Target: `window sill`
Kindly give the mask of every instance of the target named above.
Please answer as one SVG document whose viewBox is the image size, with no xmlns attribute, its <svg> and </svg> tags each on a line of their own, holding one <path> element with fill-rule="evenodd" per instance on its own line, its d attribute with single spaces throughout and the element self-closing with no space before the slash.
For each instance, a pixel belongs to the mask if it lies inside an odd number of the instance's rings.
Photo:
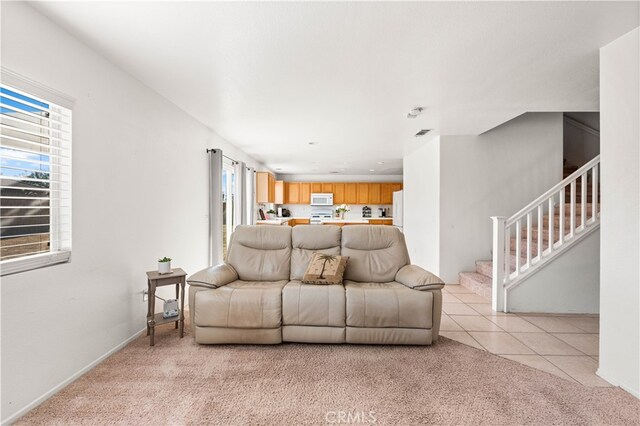
<svg viewBox="0 0 640 426">
<path fill-rule="evenodd" d="M 0 276 L 4 276 L 26 271 L 40 268 L 56 264 L 68 262 L 70 259 L 71 251 L 69 250 L 51 253 L 40 254 L 12 260 L 8 260 L 0 262 Z"/>
</svg>

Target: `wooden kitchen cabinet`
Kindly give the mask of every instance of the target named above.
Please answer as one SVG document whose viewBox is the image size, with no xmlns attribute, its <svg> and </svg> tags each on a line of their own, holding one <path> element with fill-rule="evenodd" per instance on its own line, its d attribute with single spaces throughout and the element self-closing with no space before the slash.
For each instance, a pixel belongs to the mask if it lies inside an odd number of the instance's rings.
<svg viewBox="0 0 640 426">
<path fill-rule="evenodd" d="M 370 195 L 370 184 L 366 183 L 358 183 L 357 186 L 357 204 L 369 204 L 370 202 L 369 193 Z"/>
<path fill-rule="evenodd" d="M 289 226 L 306 225 L 310 224 L 310 219 L 292 219 L 288 221 Z"/>
<path fill-rule="evenodd" d="M 376 183 L 332 182 L 275 182 L 275 178 L 273 178 L 273 195 L 270 199 L 274 199 L 276 204 L 310 204 L 311 193 L 319 192 L 322 193 L 333 193 L 335 205 L 345 204 L 372 205 L 391 205 L 393 200 L 392 193 L 402 189 L 402 183 Z M 261 201 L 258 198 L 258 202 L 275 202 L 273 201 Z M 265 196 L 269 199 L 269 193 Z M 257 188 L 258 191 L 262 188 Z"/>
<path fill-rule="evenodd" d="M 392 184 L 390 183 L 382 183 L 381 186 L 381 199 L 380 204 L 392 204 L 393 199 L 392 196 Z"/>
<path fill-rule="evenodd" d="M 349 204 L 357 204 L 358 200 L 357 191 L 357 183 L 345 183 L 345 190 L 344 203 Z M 335 204 L 335 199 L 334 202 Z"/>
<path fill-rule="evenodd" d="M 300 183 L 300 195 L 299 204 L 310 204 L 311 198 L 311 183 Z"/>
<path fill-rule="evenodd" d="M 369 204 L 377 205 L 382 204 L 381 199 L 381 184 L 379 183 L 370 183 L 369 186 Z"/>
<path fill-rule="evenodd" d="M 333 190 L 334 204 L 336 205 L 340 205 L 346 203 L 345 198 L 345 184 L 343 183 L 333 183 Z"/>
<path fill-rule="evenodd" d="M 273 203 L 275 200 L 275 177 L 271 173 L 267 172 L 256 172 L 256 203 Z"/>
<path fill-rule="evenodd" d="M 284 204 L 286 199 L 285 193 L 286 191 L 285 181 L 275 181 L 275 190 L 274 203 L 277 204 Z"/>
<path fill-rule="evenodd" d="M 391 219 L 369 219 L 369 224 L 372 225 L 393 225 L 393 220 Z"/>
<path fill-rule="evenodd" d="M 285 193 L 286 193 L 285 204 L 300 204 L 300 183 L 290 182 L 284 184 L 288 187 Z"/>
</svg>

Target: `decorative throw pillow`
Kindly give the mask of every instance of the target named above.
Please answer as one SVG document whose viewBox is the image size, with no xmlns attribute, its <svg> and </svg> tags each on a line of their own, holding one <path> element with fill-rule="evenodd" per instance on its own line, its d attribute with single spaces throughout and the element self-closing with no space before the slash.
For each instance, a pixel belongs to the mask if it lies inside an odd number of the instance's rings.
<svg viewBox="0 0 640 426">
<path fill-rule="evenodd" d="M 341 284 L 348 259 L 348 257 L 319 253 L 314 253 L 307 269 L 303 277 L 302 282 L 306 284 L 323 284 L 327 285 L 336 284 Z"/>
</svg>

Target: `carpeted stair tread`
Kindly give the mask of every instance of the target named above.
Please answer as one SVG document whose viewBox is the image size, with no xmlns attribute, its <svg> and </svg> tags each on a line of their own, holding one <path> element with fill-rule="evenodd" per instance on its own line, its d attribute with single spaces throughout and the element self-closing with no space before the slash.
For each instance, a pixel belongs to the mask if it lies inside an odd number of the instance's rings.
<svg viewBox="0 0 640 426">
<path fill-rule="evenodd" d="M 463 272 L 459 274 L 459 281 L 462 286 L 483 297 L 490 299 L 492 294 L 492 281 L 491 277 L 475 272 Z"/>
</svg>

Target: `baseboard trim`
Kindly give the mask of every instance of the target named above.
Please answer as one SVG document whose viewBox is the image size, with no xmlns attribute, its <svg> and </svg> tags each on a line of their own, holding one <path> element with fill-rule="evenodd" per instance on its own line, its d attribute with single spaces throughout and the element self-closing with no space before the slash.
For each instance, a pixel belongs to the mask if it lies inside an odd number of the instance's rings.
<svg viewBox="0 0 640 426">
<path fill-rule="evenodd" d="M 640 399 L 640 392 L 639 390 L 635 390 L 631 388 L 624 383 L 618 381 L 607 377 L 607 375 L 602 373 L 600 369 L 596 370 L 596 374 L 604 380 L 612 384 L 613 385 L 621 388 L 632 395 L 638 399 Z"/>
<path fill-rule="evenodd" d="M 141 330 L 130 337 L 81 369 L 30 403 L 11 416 L 1 421 L 0 425 L 4 426 L 9 425 L 17 420 L 28 412 L 35 408 L 76 380 L 99 364 L 107 358 L 122 349 L 131 342 L 142 335 L 146 332 L 146 327 Z"/>
</svg>

